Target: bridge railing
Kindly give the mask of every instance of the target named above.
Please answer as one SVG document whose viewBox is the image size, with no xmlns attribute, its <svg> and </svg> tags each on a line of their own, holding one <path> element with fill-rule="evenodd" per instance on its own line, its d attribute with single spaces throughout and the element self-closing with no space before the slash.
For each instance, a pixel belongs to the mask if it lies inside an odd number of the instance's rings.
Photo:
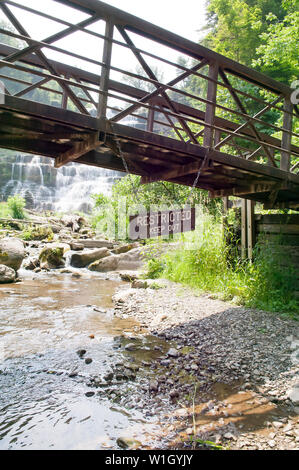
<svg viewBox="0 0 299 470">
<path fill-rule="evenodd" d="M 109 121 L 139 128 L 149 132 L 227 153 L 292 172 L 297 172 L 299 168 L 299 135 L 295 130 L 295 123 L 298 118 L 298 108 L 292 101 L 292 88 L 256 71 L 231 60 L 212 51 L 97 0 L 52 0 L 38 10 L 31 8 L 21 1 L 2 0 L 0 6 L 5 24 L 0 26 L 0 80 L 5 84 L 5 92 L 18 98 L 37 101 Z M 39 21 L 47 28 L 54 31 L 41 40 L 41 27 Z M 57 7 L 53 10 L 47 9 L 49 4 Z"/>
</svg>

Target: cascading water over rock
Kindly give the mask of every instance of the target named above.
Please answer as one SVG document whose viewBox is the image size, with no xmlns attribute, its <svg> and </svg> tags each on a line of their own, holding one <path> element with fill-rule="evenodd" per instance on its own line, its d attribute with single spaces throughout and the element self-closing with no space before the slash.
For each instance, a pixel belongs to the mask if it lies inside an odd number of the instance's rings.
<svg viewBox="0 0 299 470">
<path fill-rule="evenodd" d="M 79 211 L 88 212 L 92 206 L 91 194 L 101 192 L 105 194 L 109 194 L 112 184 L 121 174 L 114 171 L 73 163 L 66 165 L 59 169 L 55 169 L 52 160 L 48 158 L 30 155 L 16 154 L 12 152 L 6 153 L 2 155 L 0 151 L 0 200 L 5 201 L 10 195 L 20 194 L 26 199 L 27 207 L 42 210 L 51 210 L 64 212 L 73 211 Z"/>
</svg>

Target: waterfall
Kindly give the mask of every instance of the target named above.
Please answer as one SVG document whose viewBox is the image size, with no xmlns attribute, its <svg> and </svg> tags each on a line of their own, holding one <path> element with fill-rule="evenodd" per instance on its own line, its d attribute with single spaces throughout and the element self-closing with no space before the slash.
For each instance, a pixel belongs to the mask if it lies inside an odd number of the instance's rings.
<svg viewBox="0 0 299 470">
<path fill-rule="evenodd" d="M 6 200 L 10 195 L 20 194 L 26 199 L 27 207 L 42 210 L 51 210 L 59 212 L 80 211 L 88 213 L 92 207 L 91 194 L 100 192 L 106 194 L 110 193 L 113 182 L 121 176 L 121 173 L 113 171 L 75 163 L 70 163 L 56 170 L 53 162 L 50 158 L 28 155 L 23 155 L 9 152 L 2 156 L 0 151 L 0 200 Z"/>
</svg>

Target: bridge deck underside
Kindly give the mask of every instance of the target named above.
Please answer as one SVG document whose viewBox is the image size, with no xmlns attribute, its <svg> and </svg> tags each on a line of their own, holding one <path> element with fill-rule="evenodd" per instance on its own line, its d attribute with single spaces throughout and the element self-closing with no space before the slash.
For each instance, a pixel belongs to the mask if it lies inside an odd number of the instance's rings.
<svg viewBox="0 0 299 470">
<path fill-rule="evenodd" d="M 264 165 L 214 150 L 207 155 L 207 148 L 115 123 L 112 130 L 109 122 L 70 111 L 36 103 L 19 98 L 7 97 L 6 103 L 0 107 L 0 147 L 27 153 L 31 153 L 57 159 L 70 154 L 70 160 L 89 165 L 125 172 L 123 161 L 119 154 L 119 146 L 131 173 L 141 175 L 144 183 L 162 180 L 189 186 L 193 185 L 199 168 L 205 163 L 196 187 L 208 190 L 212 198 L 233 195 L 262 202 L 269 207 L 299 208 L 299 176 L 270 166 Z M 88 142 L 96 140 L 96 144 L 91 151 Z M 81 150 L 78 154 L 78 145 Z M 82 148 L 87 150 L 82 152 Z"/>
</svg>

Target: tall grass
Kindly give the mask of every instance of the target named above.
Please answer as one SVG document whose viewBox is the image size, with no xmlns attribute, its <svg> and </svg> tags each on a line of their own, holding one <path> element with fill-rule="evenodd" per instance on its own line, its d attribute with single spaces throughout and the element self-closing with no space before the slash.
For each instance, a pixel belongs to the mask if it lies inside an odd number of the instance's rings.
<svg viewBox="0 0 299 470">
<path fill-rule="evenodd" d="M 25 218 L 25 214 L 24 210 L 25 206 L 25 202 L 24 198 L 17 194 L 13 196 L 8 197 L 7 204 L 10 210 L 11 216 L 15 219 L 23 219 Z"/>
<path fill-rule="evenodd" d="M 278 256 L 275 255 L 273 246 L 257 246 L 254 262 L 242 262 L 236 258 L 232 260 L 230 248 L 226 245 L 222 221 L 202 211 L 197 218 L 197 227 L 196 231 L 185 234 L 164 254 L 158 259 L 156 255 L 149 259 L 147 275 L 152 278 L 163 277 L 192 287 L 202 291 L 213 293 L 223 300 L 232 300 L 239 304 L 273 311 L 286 312 L 294 317 L 299 311 L 299 306 L 293 295 L 296 288 L 296 277 L 293 269 L 282 267 Z"/>
</svg>

